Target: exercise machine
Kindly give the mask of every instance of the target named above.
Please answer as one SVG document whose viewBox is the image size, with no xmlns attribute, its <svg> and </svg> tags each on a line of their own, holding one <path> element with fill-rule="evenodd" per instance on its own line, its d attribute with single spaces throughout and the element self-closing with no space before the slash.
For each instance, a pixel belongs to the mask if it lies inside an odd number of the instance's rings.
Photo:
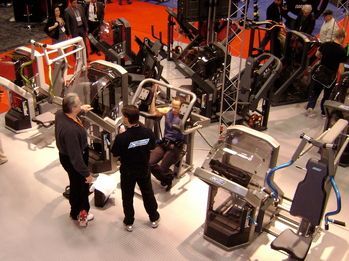
<svg viewBox="0 0 349 261">
<path fill-rule="evenodd" d="M 231 95 L 226 95 L 228 100 L 231 97 L 237 97 L 237 107 L 223 108 L 227 110 L 223 114 L 224 122 L 233 123 L 235 114 L 234 111 L 237 108 L 235 123 L 238 124 L 243 124 L 258 130 L 266 130 L 268 122 L 271 100 L 271 90 L 282 68 L 281 61 L 273 55 L 266 53 L 255 57 L 249 57 L 246 61 L 245 68 L 241 71 L 240 75 L 237 75 L 230 81 L 235 82 L 234 86 L 237 86 L 237 82 L 240 81 L 240 86 L 238 95 L 236 95 L 236 91 L 234 87 L 233 90 L 227 90 L 225 91 Z M 234 104 L 234 101 L 226 101 L 230 104 Z"/>
<path fill-rule="evenodd" d="M 30 83 L 20 87 L 6 79 L 0 77 L 0 84 L 10 91 L 11 109 L 5 116 L 5 123 L 7 128 L 16 127 L 15 131 L 24 131 L 41 126 L 50 127 L 54 122 L 55 112 L 61 105 L 62 99 L 66 93 L 76 92 L 83 103 L 90 104 L 94 107 L 93 111 L 86 113 L 84 123 L 89 135 L 90 161 L 89 165 L 91 172 L 96 173 L 108 171 L 112 169 L 110 150 L 111 142 L 115 136 L 119 113 L 122 105 L 128 103 L 128 78 L 127 71 L 119 65 L 104 61 L 96 61 L 87 66 L 84 42 L 80 36 L 54 45 L 48 45 L 32 41 L 32 49 L 24 47 L 19 49 L 33 55 L 34 59 L 24 63 L 24 68 L 34 62 L 36 66 L 28 71 L 38 70 L 30 82 L 25 76 L 24 81 Z M 68 59 L 74 59 L 73 74 L 69 74 Z M 38 101 L 39 94 L 44 97 L 45 105 L 41 105 Z M 48 68 L 48 80 L 46 76 L 44 66 L 44 59 Z M 42 52 L 35 50 L 35 48 L 40 48 Z M 51 109 L 44 111 L 45 107 Z M 26 124 L 31 128 L 25 128 Z"/>
<path fill-rule="evenodd" d="M 15 73 L 15 78 L 13 82 L 5 78 L 1 77 L 0 83 L 9 91 L 9 96 L 11 108 L 5 115 L 5 126 L 9 129 L 15 132 L 22 132 L 34 129 L 41 125 L 49 125 L 53 123 L 54 117 L 52 113 L 57 109 L 54 103 L 54 97 L 61 97 L 66 81 L 74 77 L 74 75 L 85 67 L 87 63 L 86 56 L 83 51 L 85 47 L 81 37 L 77 37 L 54 45 L 46 45 L 32 41 L 32 48 L 24 47 L 20 47 L 16 49 L 12 55 L 13 66 Z M 73 74 L 68 74 L 67 57 L 71 55 L 76 55 Z M 50 55 L 57 55 L 47 63 Z M 40 52 L 35 48 L 45 48 L 45 51 Z M 45 70 L 45 59 L 48 72 L 46 77 Z M 76 47 L 73 51 L 68 49 L 72 47 Z"/>
<path fill-rule="evenodd" d="M 348 124 L 347 120 L 339 119 L 332 127 L 315 139 L 304 134 L 301 135 L 301 141 L 290 161 L 270 169 L 266 177 L 266 183 L 271 191 L 270 195 L 275 201 L 276 206 L 282 201 L 283 196 L 279 194 L 279 190 L 273 181 L 274 173 L 279 170 L 292 165 L 299 157 L 303 155 L 314 146 L 319 152 L 319 158 L 311 158 L 307 161 L 305 177 L 297 186 L 289 211 L 290 216 L 301 218 L 296 230 L 288 229 L 284 230 L 281 234 L 277 235 L 276 239 L 271 243 L 271 248 L 285 252 L 292 258 L 299 260 L 304 260 L 310 248 L 318 227 L 324 218 L 325 230 L 329 230 L 329 223 L 345 226 L 345 222 L 333 219 L 332 216 L 337 215 L 341 210 L 341 196 L 335 180 L 336 171 L 338 166 L 339 160 L 345 148 L 349 142 L 349 137 L 346 135 Z M 331 189 L 332 187 L 336 196 L 337 208 L 333 211 L 325 212 Z"/>
<path fill-rule="evenodd" d="M 331 95 L 332 96 L 330 100 L 325 101 L 324 105 L 326 116 L 326 121 L 324 125 L 324 129 L 327 129 L 334 125 L 337 120 L 342 119 L 349 121 L 349 97 L 348 93 L 349 83 L 349 72 L 345 72 L 341 77 L 341 81 L 336 85 Z M 343 154 L 340 159 L 339 165 L 343 167 L 349 167 L 349 146 L 347 146 L 343 152 Z"/>
<path fill-rule="evenodd" d="M 146 78 L 163 79 L 161 76 L 163 67 L 160 63 L 162 59 L 161 53 L 163 46 L 160 36 L 159 40 L 154 34 L 154 29 L 152 26 L 152 35 L 156 41 L 152 41 L 148 38 L 144 38 L 143 41 L 136 36 L 135 40 L 139 47 L 139 50 L 137 54 L 132 51 L 131 46 L 131 27 L 127 21 L 122 17 L 111 22 L 111 24 L 105 24 L 103 29 L 100 34 L 99 39 L 97 39 L 91 34 L 88 35 L 90 42 L 106 55 L 106 60 L 123 66 L 127 71 L 129 76 L 130 88 L 134 90 L 139 83 Z"/>
<path fill-rule="evenodd" d="M 143 102 L 147 100 L 151 102 L 154 97 L 155 106 L 160 107 L 170 106 L 170 100 L 172 96 L 178 96 L 183 97 L 184 102 L 182 102 L 179 114 L 181 119 L 179 126 L 175 126 L 184 134 L 185 140 L 185 145 L 181 154 L 180 160 L 175 166 L 176 177 L 179 178 L 193 169 L 193 158 L 194 154 L 193 150 L 194 146 L 194 136 L 196 131 L 208 125 L 210 121 L 208 118 L 193 112 L 193 107 L 196 100 L 196 95 L 190 91 L 170 85 L 154 79 L 145 79 L 140 84 L 134 94 L 131 104 L 138 106 Z M 153 129 L 156 137 L 159 141 L 162 137 L 161 116 L 155 115 L 151 112 L 144 109 L 140 111 L 140 115 L 144 118 L 145 125 Z M 156 95 L 151 92 L 151 88 L 154 84 L 159 86 L 159 92 L 161 88 L 165 95 L 161 99 L 161 95 Z"/>
<path fill-rule="evenodd" d="M 286 32 L 285 46 L 283 52 L 283 56 L 281 59 L 283 69 L 280 74 L 279 78 L 275 82 L 273 90 L 272 103 L 273 106 L 302 102 L 306 101 L 308 99 L 308 95 L 312 72 L 315 68 L 316 63 L 318 59 L 315 54 L 320 44 L 317 38 L 297 31 L 290 30 Z"/>
<path fill-rule="evenodd" d="M 224 136 L 212 149 L 201 167 L 196 168 L 195 175 L 209 185 L 208 199 L 204 229 L 204 238 L 226 250 L 231 250 L 235 248 L 252 242 L 256 236 L 263 232 L 263 230 L 269 223 L 276 210 L 270 197 L 268 191 L 265 190 L 265 176 L 268 169 L 276 166 L 280 146 L 279 143 L 270 136 L 242 125 L 235 125 L 228 127 Z"/>
</svg>

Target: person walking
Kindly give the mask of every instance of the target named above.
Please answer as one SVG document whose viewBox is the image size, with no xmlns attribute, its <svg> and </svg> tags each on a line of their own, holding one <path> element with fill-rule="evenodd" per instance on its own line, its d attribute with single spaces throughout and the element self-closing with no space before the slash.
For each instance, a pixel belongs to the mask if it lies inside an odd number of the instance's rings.
<svg viewBox="0 0 349 261">
<path fill-rule="evenodd" d="M 319 66 L 315 70 L 312 76 L 312 80 L 310 88 L 310 93 L 308 98 L 308 102 L 306 108 L 306 116 L 311 117 L 315 116 L 314 112 L 314 108 L 322 90 L 324 91 L 323 97 L 321 101 L 321 116 L 326 117 L 324 106 L 324 102 L 329 99 L 335 83 L 337 74 L 340 75 L 344 72 L 344 63 L 347 58 L 345 49 L 342 47 L 345 37 L 345 32 L 342 28 L 335 33 L 334 42 L 326 42 L 321 45 L 316 53 L 317 57 L 321 58 Z"/>
</svg>

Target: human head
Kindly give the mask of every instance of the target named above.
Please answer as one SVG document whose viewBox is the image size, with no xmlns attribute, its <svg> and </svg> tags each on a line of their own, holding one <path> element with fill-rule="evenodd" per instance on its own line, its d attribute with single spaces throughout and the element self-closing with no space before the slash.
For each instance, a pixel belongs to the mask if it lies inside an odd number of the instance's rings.
<svg viewBox="0 0 349 261">
<path fill-rule="evenodd" d="M 77 0 L 70 0 L 70 3 L 73 8 L 76 8 L 77 6 Z"/>
<path fill-rule="evenodd" d="M 175 115 L 178 115 L 179 113 L 182 101 L 181 101 L 180 97 L 176 97 L 172 100 L 171 105 L 172 109 L 172 113 Z"/>
<path fill-rule="evenodd" d="M 325 22 L 329 22 L 333 17 L 333 11 L 329 9 L 328 9 L 324 11 L 323 14 Z"/>
<path fill-rule="evenodd" d="M 62 108 L 64 113 L 72 114 L 76 115 L 80 113 L 81 109 L 81 102 L 79 96 L 75 93 L 68 93 L 63 99 Z"/>
<path fill-rule="evenodd" d="M 345 30 L 341 28 L 342 29 L 339 29 L 335 32 L 334 37 L 335 41 L 341 44 L 343 43 L 346 35 Z"/>
<path fill-rule="evenodd" d="M 60 17 L 61 16 L 61 12 L 60 7 L 56 5 L 54 8 L 53 12 L 54 11 L 53 15 L 54 13 L 54 17 Z"/>
<path fill-rule="evenodd" d="M 301 11 L 302 9 L 302 12 L 303 16 L 307 16 L 311 14 L 312 10 L 312 6 L 307 4 L 308 5 L 303 5 Z"/>
<path fill-rule="evenodd" d="M 283 0 L 274 0 L 274 3 L 277 5 L 281 5 Z"/>
<path fill-rule="evenodd" d="M 138 108 L 134 105 L 126 105 L 122 108 L 123 120 L 125 125 L 133 125 L 138 123 L 139 119 L 139 113 L 140 113 Z"/>
</svg>

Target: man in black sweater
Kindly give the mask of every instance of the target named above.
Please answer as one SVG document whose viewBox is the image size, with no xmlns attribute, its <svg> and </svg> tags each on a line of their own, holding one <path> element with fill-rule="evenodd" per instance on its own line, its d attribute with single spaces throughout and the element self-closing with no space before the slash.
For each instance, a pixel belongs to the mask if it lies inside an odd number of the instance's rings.
<svg viewBox="0 0 349 261">
<path fill-rule="evenodd" d="M 121 164 L 120 168 L 121 178 L 121 183 L 122 199 L 125 218 L 123 221 L 126 231 L 133 232 L 134 215 L 135 213 L 133 205 L 134 190 L 137 183 L 141 191 L 145 209 L 149 216 L 152 228 L 158 227 L 160 216 L 157 210 L 158 206 L 154 194 L 152 187 L 149 163 L 150 151 L 155 148 L 155 137 L 153 133 L 150 129 L 146 128 L 139 123 L 139 111 L 137 107 L 133 105 L 127 105 L 122 108 L 123 122 L 126 127 L 126 131 L 118 135 L 115 140 L 111 151 L 115 157 L 119 157 Z"/>
<path fill-rule="evenodd" d="M 70 185 L 70 193 L 69 202 L 71 206 L 70 217 L 74 220 L 78 220 L 80 226 L 86 226 L 88 221 L 93 220 L 93 215 L 88 213 L 90 208 L 88 197 L 89 193 L 89 185 L 92 181 L 92 177 L 88 169 L 88 154 L 87 133 L 78 116 L 81 111 L 87 111 L 93 109 L 88 105 L 82 105 L 77 94 L 73 93 L 68 93 L 63 100 L 62 109 L 56 113 L 55 122 L 55 132 L 56 144 L 59 151 L 59 156 L 61 164 L 68 174 Z"/>
<path fill-rule="evenodd" d="M 341 75 L 344 71 L 344 64 L 347 58 L 345 49 L 342 47 L 345 37 L 345 32 L 342 28 L 335 33 L 334 38 L 334 42 L 326 42 L 321 45 L 318 50 L 316 54 L 317 57 L 321 58 L 319 68 L 313 73 L 312 77 L 312 81 L 310 87 L 310 91 L 308 99 L 308 103 L 306 107 L 306 116 L 310 117 L 314 117 L 315 115 L 313 110 L 320 95 L 323 89 L 324 91 L 323 97 L 321 101 L 321 116 L 326 117 L 324 106 L 324 102 L 328 100 L 334 87 L 337 75 Z M 322 74 L 324 79 L 319 79 Z M 324 80 L 328 81 L 330 83 L 325 83 Z"/>
</svg>

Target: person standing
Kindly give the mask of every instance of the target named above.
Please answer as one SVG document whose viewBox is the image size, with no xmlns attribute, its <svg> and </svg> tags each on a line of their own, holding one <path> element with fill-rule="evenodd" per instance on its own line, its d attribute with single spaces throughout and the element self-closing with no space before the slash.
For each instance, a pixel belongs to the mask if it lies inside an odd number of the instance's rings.
<svg viewBox="0 0 349 261">
<path fill-rule="evenodd" d="M 68 174 L 69 178 L 70 193 L 69 202 L 71 207 L 70 216 L 73 220 L 77 220 L 80 226 L 87 226 L 88 221 L 94 220 L 93 214 L 89 213 L 90 207 L 88 198 L 89 192 L 89 183 L 91 183 L 93 179 L 88 168 L 88 152 L 87 133 L 78 115 L 83 111 L 87 111 L 92 109 L 90 105 L 81 105 L 80 99 L 76 93 L 68 93 L 63 99 L 62 110 L 57 111 L 55 118 L 55 134 L 56 142 L 59 154 L 60 163 Z"/>
<path fill-rule="evenodd" d="M 44 29 L 45 33 L 52 39 L 52 44 L 54 44 L 65 40 L 67 35 L 67 32 L 65 27 L 65 23 L 62 17 L 61 16 L 61 11 L 59 6 L 55 6 L 53 10 L 53 16 L 49 17 Z"/>
<path fill-rule="evenodd" d="M 260 49 L 264 50 L 268 42 L 270 41 L 270 52 L 276 56 L 281 58 L 282 52 L 281 47 L 281 43 L 279 39 L 280 30 L 280 26 L 283 25 L 283 17 L 286 16 L 286 11 L 283 7 L 282 4 L 282 0 L 274 0 L 273 3 L 268 6 L 266 13 L 266 19 L 271 21 L 275 23 L 275 24 L 266 26 L 270 30 L 268 30 L 260 44 Z M 276 25 L 281 25 L 279 26 L 274 26 Z"/>
<path fill-rule="evenodd" d="M 344 63 L 347 58 L 345 49 L 342 47 L 345 37 L 345 32 L 342 28 L 335 33 L 333 42 L 326 42 L 322 44 L 315 55 L 321 59 L 319 66 L 315 71 L 312 76 L 312 80 L 310 88 L 310 92 L 306 109 L 306 115 L 309 117 L 314 117 L 315 115 L 313 111 L 320 93 L 324 90 L 323 97 L 321 101 L 321 116 L 326 117 L 324 106 L 324 102 L 329 99 L 330 96 L 333 89 L 337 74 L 341 75 L 344 71 Z M 330 82 L 325 84 L 325 80 L 326 81 Z"/>
<path fill-rule="evenodd" d="M 70 6 L 68 6 L 65 10 L 65 18 L 67 33 L 67 35 L 73 38 L 79 36 L 83 38 L 85 45 L 85 49 L 86 47 L 86 35 L 88 31 L 88 25 L 84 9 L 82 6 L 77 3 L 77 0 L 70 0 Z"/>
<path fill-rule="evenodd" d="M 133 105 L 127 105 L 122 108 L 123 122 L 127 130 L 116 137 L 113 145 L 111 151 L 115 157 L 119 157 L 121 164 L 120 168 L 121 178 L 122 203 L 125 217 L 123 221 L 126 231 L 133 232 L 134 215 L 135 213 L 133 203 L 134 191 L 136 183 L 137 183 L 141 191 L 142 196 L 145 209 L 149 217 L 152 228 L 157 228 L 159 223 L 160 216 L 157 210 L 158 206 L 153 192 L 149 167 L 149 162 L 150 152 L 155 146 L 155 137 L 152 131 L 139 123 L 139 111 L 137 107 Z"/>
<path fill-rule="evenodd" d="M 295 28 L 292 29 L 311 35 L 314 29 L 315 25 L 315 19 L 312 13 L 312 6 L 308 4 L 302 6 L 301 12 L 298 16 L 295 22 Z"/>
<path fill-rule="evenodd" d="M 104 18 L 104 4 L 100 2 L 97 2 L 97 0 L 90 0 L 90 2 L 86 7 L 86 16 L 88 19 L 88 32 L 94 36 L 94 38 L 98 39 L 99 31 L 100 27 L 103 22 Z M 90 54 L 97 53 L 97 55 L 100 55 L 100 53 L 96 47 L 90 42 L 90 46 L 91 50 Z"/>
<path fill-rule="evenodd" d="M 324 23 L 322 25 L 320 29 L 320 34 L 319 36 L 320 42 L 324 42 L 333 41 L 335 33 L 337 32 L 339 28 L 333 16 L 333 11 L 328 9 L 329 10 L 325 10 L 323 14 L 324 19 Z"/>
</svg>

